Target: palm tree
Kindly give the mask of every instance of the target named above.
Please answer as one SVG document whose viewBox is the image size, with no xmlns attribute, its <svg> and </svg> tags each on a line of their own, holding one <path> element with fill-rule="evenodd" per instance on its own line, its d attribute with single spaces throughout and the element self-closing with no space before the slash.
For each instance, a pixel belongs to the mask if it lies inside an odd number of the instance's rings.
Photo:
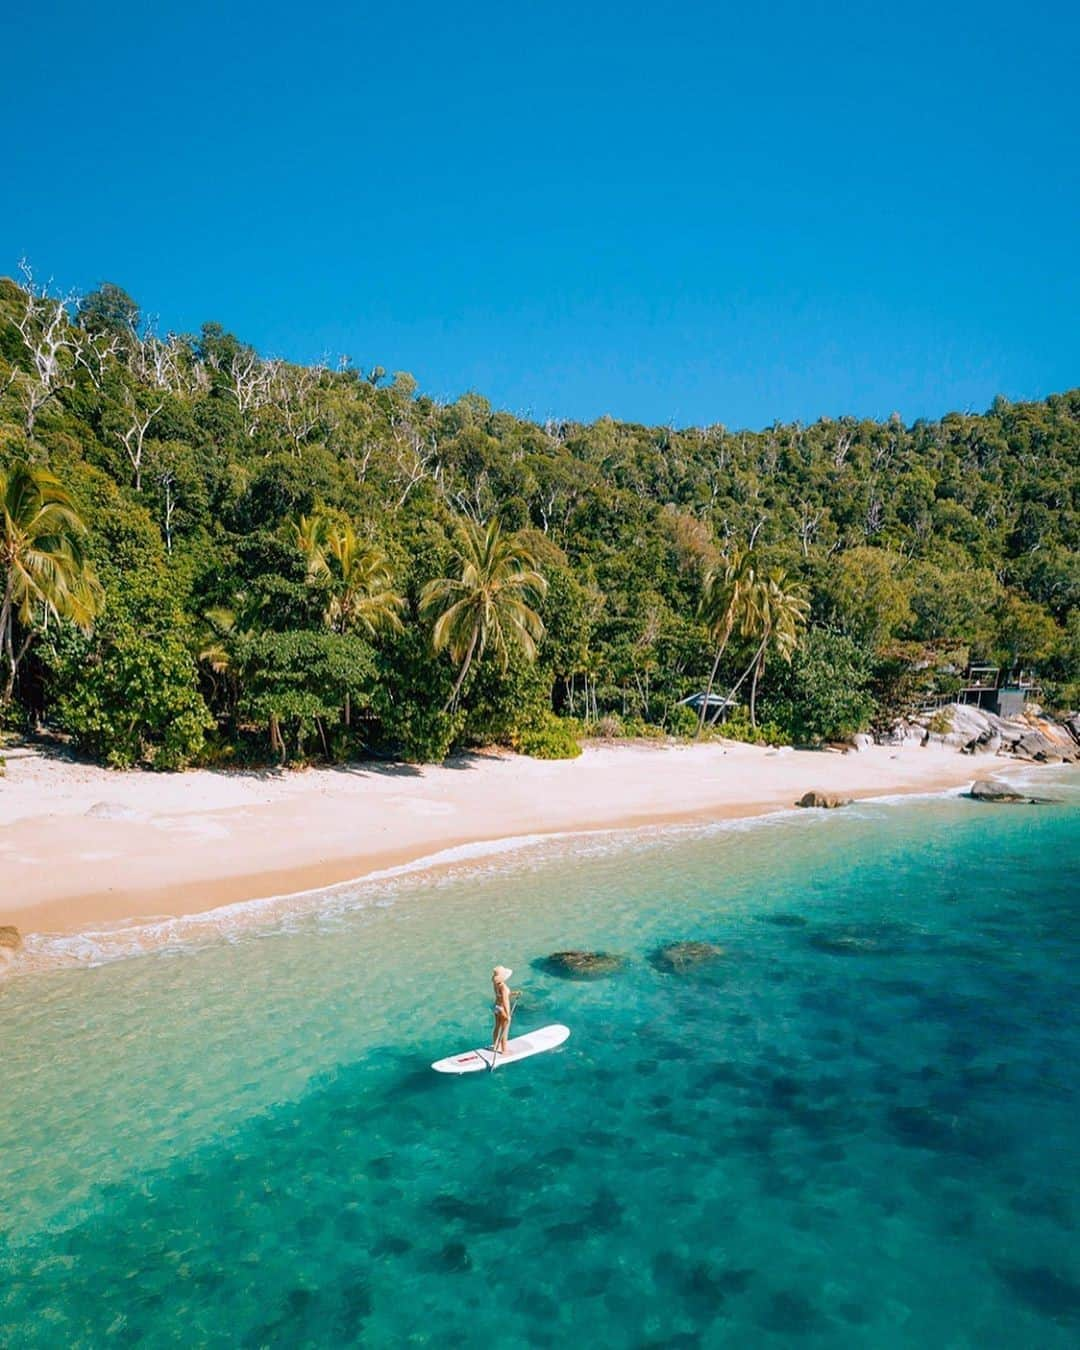
<svg viewBox="0 0 1080 1350">
<path fill-rule="evenodd" d="M 790 662 L 798 642 L 800 630 L 805 624 L 809 606 L 799 591 L 789 586 L 785 572 L 779 570 L 757 578 L 747 592 L 742 627 L 744 636 L 758 638 L 758 644 L 750 663 L 727 696 L 732 698 L 748 676 L 752 675 L 750 702 L 751 725 L 756 728 L 756 698 L 759 681 L 764 672 L 770 646 L 784 662 Z"/>
<path fill-rule="evenodd" d="M 314 560 L 320 556 L 326 542 L 329 520 L 322 512 L 318 510 L 311 515 L 301 515 L 294 521 L 289 521 L 286 526 L 286 533 L 308 561 L 309 573 Z"/>
<path fill-rule="evenodd" d="M 359 629 L 371 638 L 385 632 L 399 632 L 403 626 L 400 615 L 406 600 L 394 587 L 390 561 L 383 550 L 362 540 L 349 522 L 339 523 L 319 511 L 310 516 L 301 516 L 292 526 L 294 541 L 306 557 L 308 579 L 327 588 L 327 599 L 323 621 L 334 631 L 341 634 Z M 344 723 L 351 726 L 351 699 L 346 691 L 344 706 Z"/>
<path fill-rule="evenodd" d="M 306 558 L 308 578 L 325 586 L 329 594 L 323 620 L 339 634 L 359 628 L 372 637 L 383 631 L 401 631 L 402 625 L 400 614 L 405 604 L 404 597 L 395 590 L 389 560 L 382 548 L 364 543 L 350 523 L 339 523 L 320 513 L 302 516 L 290 526 L 293 540 Z"/>
<path fill-rule="evenodd" d="M 488 647 L 494 648 L 503 670 L 507 668 L 511 646 L 517 646 L 532 661 L 545 626 L 530 603 L 547 593 L 547 581 L 537 569 L 535 557 L 525 544 L 504 534 L 497 519 L 485 526 L 467 520 L 459 522 L 453 543 L 456 575 L 430 580 L 423 588 L 420 603 L 422 616 L 434 620 L 432 641 L 435 652 L 447 651 L 460 668 L 452 690 L 444 706 L 445 713 L 455 705 L 473 660 L 481 658 Z"/>
<path fill-rule="evenodd" d="M 257 598 L 246 592 L 235 592 L 231 605 L 212 606 L 202 613 L 202 625 L 197 635 L 197 660 L 207 670 L 212 690 L 211 701 L 217 704 L 220 694 L 225 716 L 234 721 L 239 697 L 240 675 L 236 651 L 259 630 L 260 616 L 265 604 L 264 598 Z"/>
<path fill-rule="evenodd" d="M 51 472 L 20 461 L 0 473 L 0 662 L 6 670 L 0 707 L 11 703 L 18 669 L 35 635 L 53 619 L 68 619 L 86 628 L 101 608 L 103 593 L 84 551 L 86 528 L 72 500 L 60 482 Z M 21 630 L 21 641 L 16 645 L 16 626 Z"/>
<path fill-rule="evenodd" d="M 392 571 L 388 557 L 380 547 L 364 543 L 349 524 L 338 526 L 331 524 L 326 527 L 324 542 L 315 557 L 309 556 L 309 577 L 323 579 L 330 590 L 324 618 L 329 626 L 341 634 L 358 628 L 373 638 L 382 632 L 398 632 L 403 627 L 400 615 L 405 605 L 404 597 L 394 588 Z"/>
<path fill-rule="evenodd" d="M 700 710 L 696 735 L 701 736 L 719 664 L 737 623 L 742 619 L 748 596 L 754 587 L 755 569 L 752 552 L 737 551 L 729 557 L 710 569 L 705 575 L 699 611 L 707 626 L 716 645 L 716 652 Z"/>
</svg>

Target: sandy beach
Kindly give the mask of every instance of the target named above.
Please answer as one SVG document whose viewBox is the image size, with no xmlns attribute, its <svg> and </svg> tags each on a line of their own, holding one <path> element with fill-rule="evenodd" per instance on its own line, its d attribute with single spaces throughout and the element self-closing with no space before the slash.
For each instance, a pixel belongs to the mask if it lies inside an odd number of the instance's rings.
<svg viewBox="0 0 1080 1350">
<path fill-rule="evenodd" d="M 234 903 L 333 885 L 468 844 L 532 835 L 749 816 L 791 806 L 806 790 L 856 797 L 932 791 L 965 785 L 975 776 L 971 760 L 944 746 L 873 747 L 856 753 L 776 751 L 734 743 L 700 745 L 592 745 L 575 761 L 544 762 L 491 751 L 465 756 L 438 767 L 365 764 L 295 773 L 191 772 L 179 775 L 110 771 L 27 750 L 9 756 L 6 776 L 0 780 L 0 923 L 16 925 L 22 933 L 73 933 L 141 918 L 182 917 Z"/>
</svg>

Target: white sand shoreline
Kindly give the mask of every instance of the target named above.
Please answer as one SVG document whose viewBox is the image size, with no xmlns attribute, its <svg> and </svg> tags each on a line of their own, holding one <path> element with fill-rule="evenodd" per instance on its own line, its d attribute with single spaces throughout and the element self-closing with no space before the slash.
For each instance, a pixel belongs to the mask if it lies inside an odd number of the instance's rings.
<svg viewBox="0 0 1080 1350">
<path fill-rule="evenodd" d="M 151 915 L 85 927 L 68 933 L 29 933 L 19 966 L 9 973 L 35 973 L 61 967 L 94 967 L 163 949 L 192 948 L 252 929 L 270 930 L 288 921 L 321 918 L 387 901 L 396 882 L 433 883 L 445 877 L 468 875 L 471 867 L 485 871 L 500 859 L 512 869 L 531 855 L 555 856 L 548 850 L 560 844 L 587 850 L 590 844 L 614 843 L 616 847 L 677 837 L 696 837 L 721 831 L 822 815 L 818 812 L 807 813 L 792 807 L 776 807 L 755 813 L 493 838 L 445 849 L 385 869 L 368 872 L 332 884 L 238 901 L 211 909 L 176 915 Z M 856 805 L 883 805 L 955 797 L 959 788 L 951 787 L 922 792 L 892 793 L 858 798 Z"/>
<path fill-rule="evenodd" d="M 814 789 L 854 797 L 902 795 L 963 788 L 977 775 L 1016 768 L 1004 761 L 975 762 L 942 745 L 877 747 L 846 755 L 803 751 L 780 753 L 735 743 L 590 746 L 578 761 L 543 762 L 489 752 L 437 767 L 367 766 L 265 775 L 197 771 L 180 775 L 114 772 L 33 753 L 12 758 L 0 788 L 0 924 L 14 924 L 25 934 L 74 934 L 176 920 L 386 876 L 453 866 L 460 851 L 511 849 L 514 840 L 743 818 L 788 809 L 803 792 Z"/>
</svg>

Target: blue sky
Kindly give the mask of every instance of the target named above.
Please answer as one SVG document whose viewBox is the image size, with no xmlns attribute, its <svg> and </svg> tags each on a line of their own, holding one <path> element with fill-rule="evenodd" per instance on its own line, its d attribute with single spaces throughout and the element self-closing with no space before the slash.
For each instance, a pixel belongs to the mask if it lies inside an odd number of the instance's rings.
<svg viewBox="0 0 1080 1350">
<path fill-rule="evenodd" d="M 927 416 L 988 405 L 995 394 L 1030 398 L 1080 384 L 1080 155 L 1080 8 L 1073 4 L 666 4 L 607 3 L 347 5 L 41 3 L 2 16 L 4 142 L 0 270 L 11 272 L 22 253 L 64 288 L 118 281 L 166 328 L 188 331 L 215 319 L 266 353 L 304 361 L 347 353 L 359 364 L 411 370 L 425 391 L 445 398 L 475 388 L 498 406 L 533 415 L 744 426 L 830 414 Z"/>
</svg>

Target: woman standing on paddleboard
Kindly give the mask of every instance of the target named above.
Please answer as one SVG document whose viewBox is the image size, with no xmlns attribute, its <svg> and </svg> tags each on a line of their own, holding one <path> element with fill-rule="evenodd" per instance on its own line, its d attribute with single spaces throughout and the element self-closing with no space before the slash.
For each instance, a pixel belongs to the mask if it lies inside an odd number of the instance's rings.
<svg viewBox="0 0 1080 1350">
<path fill-rule="evenodd" d="M 498 964 L 493 970 L 492 979 L 494 994 L 494 1010 L 493 1053 L 500 1054 L 507 1054 L 507 1041 L 512 1014 L 511 1005 L 511 992 L 508 982 L 512 975 L 512 970 Z"/>
</svg>

